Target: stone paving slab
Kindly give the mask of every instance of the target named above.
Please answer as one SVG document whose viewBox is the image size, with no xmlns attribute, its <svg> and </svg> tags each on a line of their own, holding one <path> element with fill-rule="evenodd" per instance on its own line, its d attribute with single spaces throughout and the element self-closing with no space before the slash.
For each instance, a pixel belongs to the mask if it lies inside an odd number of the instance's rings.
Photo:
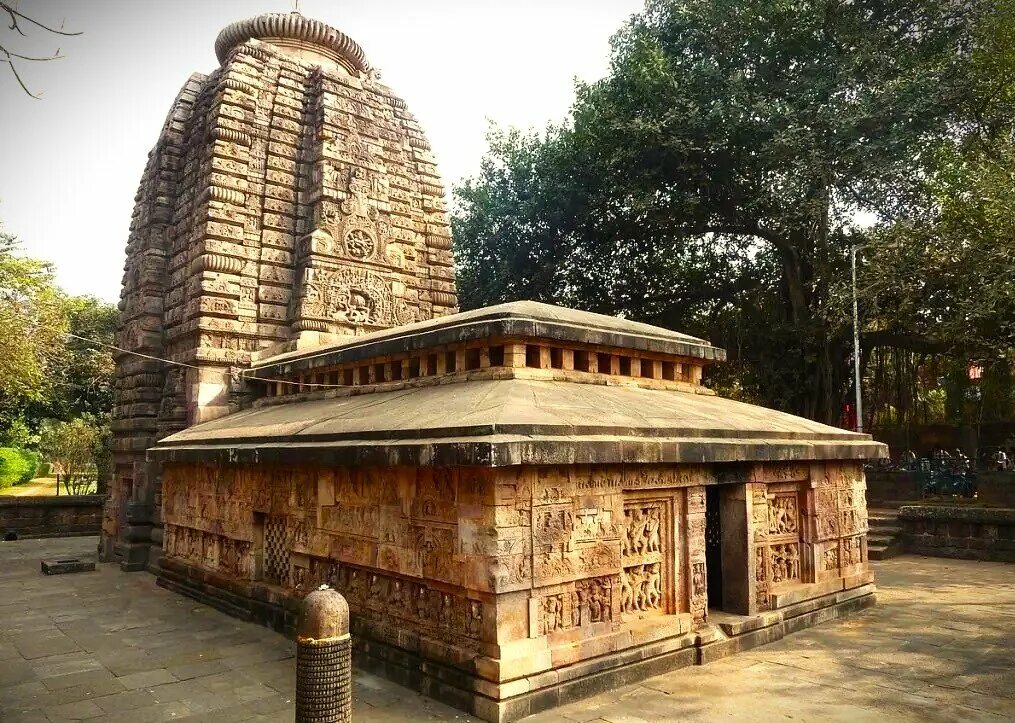
<svg viewBox="0 0 1015 723">
<path fill-rule="evenodd" d="M 994 721 L 1015 719 L 1015 565 L 906 556 L 874 564 L 879 578 L 879 606 L 840 620 L 796 633 L 770 645 L 699 667 L 685 668 L 531 717 L 525 721 L 628 723 L 686 720 L 905 721 Z M 199 603 L 157 587 L 147 573 L 123 573 L 114 565 L 100 564 L 95 573 L 50 577 L 39 573 L 40 558 L 89 555 L 95 551 L 96 537 L 0 542 L 0 721 L 131 721 L 292 721 L 295 680 L 293 643 L 270 630 L 231 618 Z M 357 722 L 418 721 L 475 721 L 472 717 L 378 677 L 358 671 L 354 675 L 354 711 Z"/>
</svg>

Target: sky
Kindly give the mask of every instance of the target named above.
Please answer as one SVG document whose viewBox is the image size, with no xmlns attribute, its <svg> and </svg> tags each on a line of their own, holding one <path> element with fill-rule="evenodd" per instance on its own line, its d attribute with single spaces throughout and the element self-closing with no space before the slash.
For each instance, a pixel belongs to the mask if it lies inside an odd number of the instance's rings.
<svg viewBox="0 0 1015 723">
<path fill-rule="evenodd" d="M 58 282 L 70 294 L 91 294 L 108 301 L 117 301 L 133 200 L 149 149 L 154 145 L 172 100 L 192 72 L 209 72 L 217 66 L 213 45 L 219 30 L 230 22 L 260 13 L 292 11 L 292 0 L 7 0 L 35 19 L 84 34 L 56 39 L 26 25 L 27 38 L 16 37 L 0 16 L 0 43 L 12 51 L 46 56 L 59 48 L 64 57 L 54 62 L 21 64 L 21 75 L 40 101 L 24 95 L 5 65 L 0 68 L 0 215 L 4 230 L 19 237 L 27 254 L 54 262 Z M 609 39 L 644 2 L 639 0 L 300 0 L 300 12 L 339 28 L 363 46 L 369 63 L 382 72 L 382 81 L 402 97 L 427 132 L 447 187 L 478 171 L 489 123 L 535 129 L 564 118 L 573 101 L 575 78 L 590 81 L 603 77 L 609 66 Z"/>
</svg>

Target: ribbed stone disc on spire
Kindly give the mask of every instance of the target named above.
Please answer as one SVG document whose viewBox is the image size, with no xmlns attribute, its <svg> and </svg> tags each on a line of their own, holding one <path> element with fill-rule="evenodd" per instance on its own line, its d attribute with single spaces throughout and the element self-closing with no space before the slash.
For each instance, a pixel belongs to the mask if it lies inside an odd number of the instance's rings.
<svg viewBox="0 0 1015 723">
<path fill-rule="evenodd" d="M 219 62 L 224 62 L 232 48 L 251 39 L 286 39 L 310 44 L 331 52 L 344 60 L 356 70 L 363 72 L 370 70 L 363 49 L 351 38 L 339 30 L 320 21 L 293 12 L 289 13 L 269 13 L 232 23 L 220 32 L 215 43 L 215 49 Z"/>
</svg>

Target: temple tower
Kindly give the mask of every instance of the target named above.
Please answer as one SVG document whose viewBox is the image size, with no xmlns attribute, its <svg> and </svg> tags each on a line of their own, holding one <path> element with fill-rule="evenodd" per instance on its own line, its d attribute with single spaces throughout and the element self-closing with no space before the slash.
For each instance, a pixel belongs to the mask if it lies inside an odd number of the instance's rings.
<svg viewBox="0 0 1015 723">
<path fill-rule="evenodd" d="M 124 569 L 143 569 L 157 559 L 149 550 L 162 544 L 160 473 L 144 451 L 169 433 L 236 411 L 245 391 L 238 374 L 259 350 L 303 349 L 376 330 L 453 313 L 457 303 L 443 189 L 428 142 L 404 102 L 379 81 L 358 44 L 342 32 L 319 21 L 294 13 L 265 15 L 231 24 L 220 33 L 214 46 L 221 66 L 208 75 L 192 74 L 174 102 L 143 174 L 131 223 L 121 300 L 120 347 L 146 356 L 122 353 L 118 358 L 114 413 L 114 469 L 99 548 L 104 560 L 119 559 Z"/>
</svg>

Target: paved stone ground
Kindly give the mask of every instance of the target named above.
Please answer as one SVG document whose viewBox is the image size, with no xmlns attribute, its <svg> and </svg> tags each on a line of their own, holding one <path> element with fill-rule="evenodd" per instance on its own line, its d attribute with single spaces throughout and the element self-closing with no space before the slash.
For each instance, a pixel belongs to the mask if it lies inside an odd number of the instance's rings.
<svg viewBox="0 0 1015 723">
<path fill-rule="evenodd" d="M 788 637 L 776 643 L 702 667 L 686 668 L 526 719 L 531 723 L 542 721 L 590 721 L 616 723 L 687 720 L 910 721 L 1015 720 L 1015 566 L 906 556 L 876 564 L 880 588 L 878 607 Z M 291 721 L 294 683 L 293 644 L 269 630 L 235 620 L 195 602 L 156 587 L 150 574 L 123 574 L 113 565 L 100 565 L 97 572 L 44 578 L 38 571 L 41 557 L 90 555 L 95 549 L 95 537 L 0 543 L 0 721 L 61 721 L 91 718 L 104 721 L 206 720 L 221 723 L 244 720 Z M 356 673 L 354 689 L 354 715 L 360 723 L 431 720 L 470 721 L 471 717 L 372 675 Z"/>
</svg>

